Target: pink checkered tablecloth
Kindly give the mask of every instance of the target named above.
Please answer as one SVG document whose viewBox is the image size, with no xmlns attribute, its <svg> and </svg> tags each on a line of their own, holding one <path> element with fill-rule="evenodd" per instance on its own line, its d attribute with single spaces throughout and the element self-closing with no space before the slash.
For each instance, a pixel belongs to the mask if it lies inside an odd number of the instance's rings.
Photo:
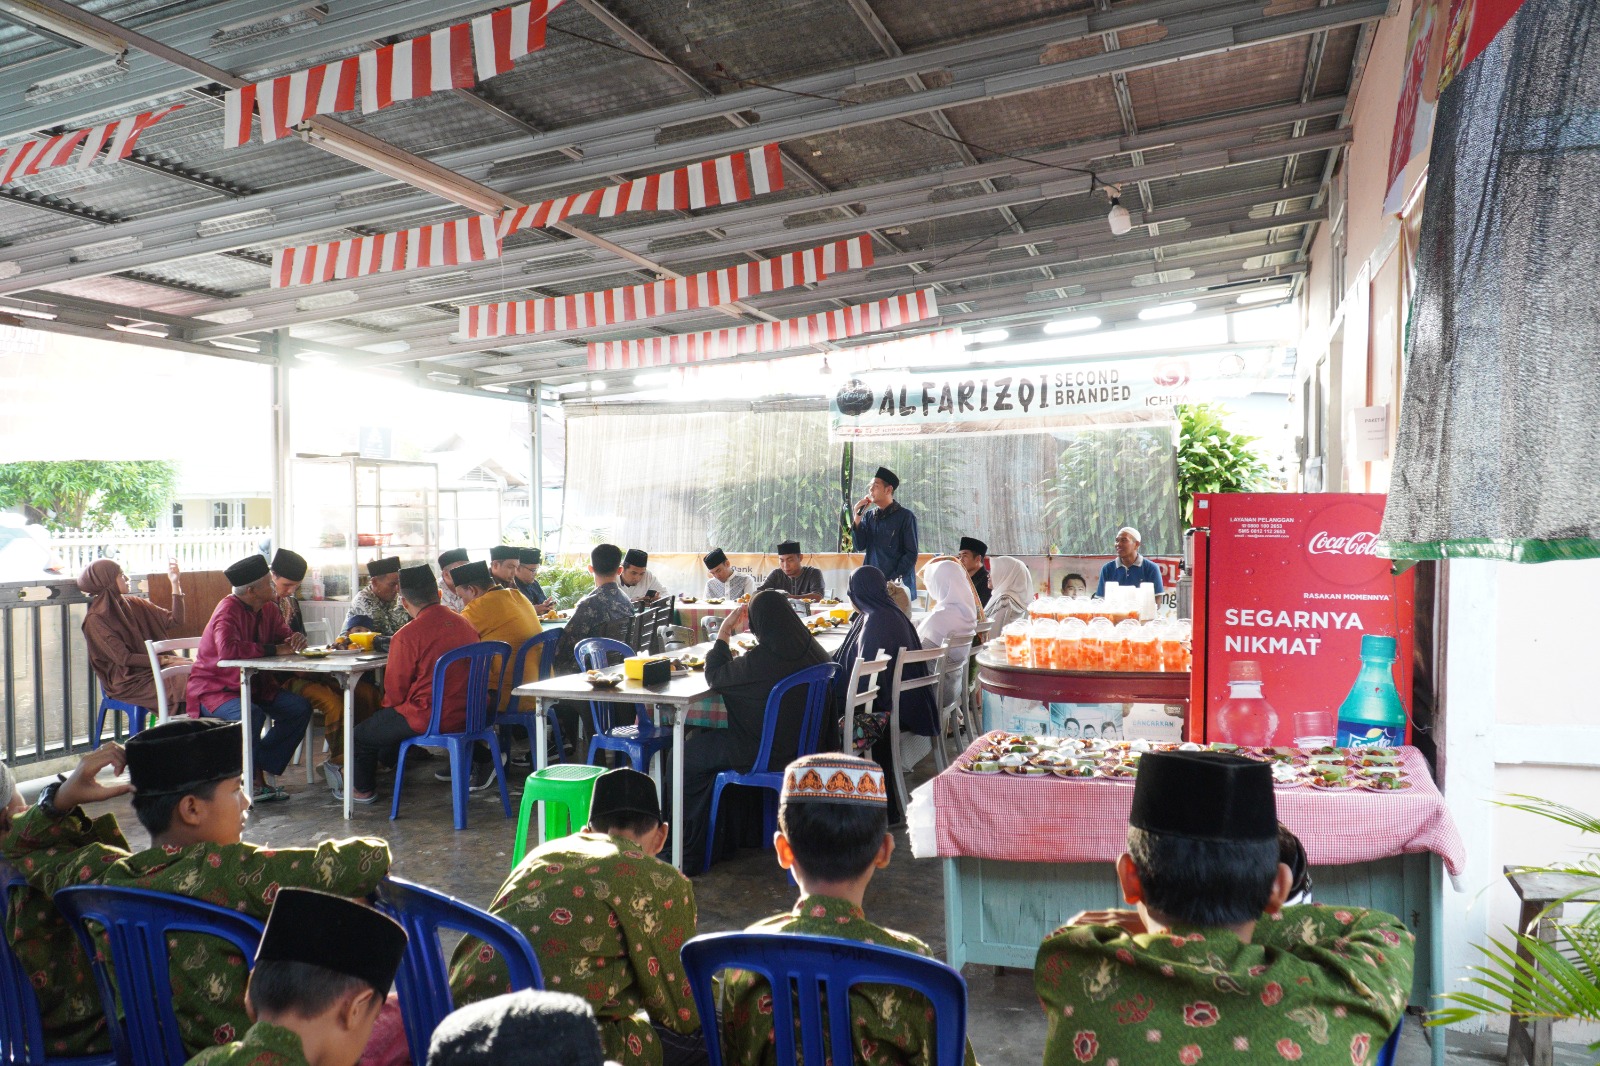
<svg viewBox="0 0 1600 1066">
<path fill-rule="evenodd" d="M 1134 782 L 970 774 L 961 769 L 972 756 L 971 748 L 933 781 L 937 854 L 942 857 L 973 857 L 1022 862 L 1113 862 L 1124 849 Z M 1420 752 L 1407 746 L 1400 751 L 1413 788 L 1403 793 L 1325 792 L 1306 787 L 1276 790 L 1278 816 L 1303 842 L 1313 865 L 1341 865 L 1372 861 L 1408 853 L 1435 852 L 1452 875 L 1460 873 L 1465 857 L 1460 835 Z"/>
</svg>

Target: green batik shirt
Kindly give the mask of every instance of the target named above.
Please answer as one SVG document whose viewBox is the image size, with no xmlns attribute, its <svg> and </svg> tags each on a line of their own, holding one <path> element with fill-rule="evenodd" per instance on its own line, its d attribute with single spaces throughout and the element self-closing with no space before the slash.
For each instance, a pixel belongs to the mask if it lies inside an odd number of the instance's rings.
<svg viewBox="0 0 1600 1066">
<path fill-rule="evenodd" d="M 249 1029 L 243 1040 L 207 1049 L 190 1059 L 186 1066 L 309 1066 L 300 1037 L 290 1030 L 270 1023 L 258 1022 Z"/>
<path fill-rule="evenodd" d="M 863 985 L 851 990 L 852 1033 L 856 1040 L 854 1063 L 870 1066 L 935 1066 L 933 1007 L 921 994 L 889 986 Z M 719 992 L 721 1011 L 724 1062 L 730 1066 L 777 1066 L 770 988 L 765 978 L 745 971 L 725 970 Z M 929 947 L 917 938 L 871 924 L 861 909 L 849 901 L 821 895 L 803 895 L 792 911 L 750 925 L 748 932 L 783 932 L 842 938 L 932 957 Z M 965 1051 L 965 1066 L 977 1066 L 969 1041 Z"/>
<path fill-rule="evenodd" d="M 1117 926 L 1068 926 L 1056 931 L 1042 943 L 1035 962 L 1035 987 L 1048 1021 L 1044 1066 L 1084 1063 L 1193 1064 L 1276 1062 L 1361 1066 L 1376 1062 L 1379 1051 L 1403 1015 L 1411 989 L 1414 937 L 1396 917 L 1376 911 L 1318 905 L 1289 907 L 1258 922 L 1250 943 L 1222 930 L 1178 928 L 1169 933 L 1130 935 Z"/>
<path fill-rule="evenodd" d="M 536 954 L 546 990 L 576 994 L 590 1003 L 597 1018 L 607 1059 L 629 1066 L 661 1066 L 662 1050 L 651 1023 L 686 1035 L 700 1029 L 688 981 L 680 963 L 680 948 L 696 932 L 696 910 L 691 882 L 678 871 L 648 854 L 626 837 L 584 831 L 548 842 L 527 855 L 502 885 L 489 911 L 522 931 Z M 492 947 L 470 936 L 461 942 L 452 958 L 451 989 L 457 1007 L 508 992 L 508 971 Z"/>
<path fill-rule="evenodd" d="M 265 920 L 280 887 L 311 888 L 355 899 L 372 893 L 388 870 L 390 859 L 387 843 L 377 839 L 329 841 L 312 848 L 274 849 L 243 843 L 158 847 L 131 854 L 124 848 L 101 842 L 77 845 L 91 825 L 80 808 L 59 817 L 35 807 L 17 818 L 7 842 L 9 859 L 27 876 L 31 887 L 46 893 L 79 884 L 100 884 L 148 889 L 203 900 Z M 169 938 L 173 1003 L 186 1050 L 192 1055 L 209 1046 L 231 1043 L 251 1025 L 243 1006 L 248 971 L 244 959 L 223 940 L 187 933 Z"/>
<path fill-rule="evenodd" d="M 30 886 L 14 894 L 8 912 L 6 933 L 24 972 L 28 974 L 39 1008 L 46 1053 L 52 1058 L 111 1053 L 111 1044 L 89 963 L 76 937 L 47 894 Z M 97 843 L 126 852 L 128 847 L 114 816 L 108 814 L 94 820 L 80 819 L 61 827 L 63 847 L 74 849 Z M 13 842 L 16 824 L 0 843 L 0 854 L 16 855 L 19 847 Z"/>
</svg>

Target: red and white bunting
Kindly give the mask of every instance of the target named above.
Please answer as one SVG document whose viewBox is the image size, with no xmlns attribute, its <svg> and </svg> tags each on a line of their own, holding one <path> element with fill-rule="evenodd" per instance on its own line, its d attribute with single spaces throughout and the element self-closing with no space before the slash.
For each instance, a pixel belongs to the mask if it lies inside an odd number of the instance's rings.
<svg viewBox="0 0 1600 1066">
<path fill-rule="evenodd" d="M 359 65 L 357 57 L 348 58 L 228 91 L 225 97 L 225 147 L 236 147 L 248 140 L 251 132 L 251 107 L 261 115 L 261 138 L 264 143 L 287 136 L 292 128 L 312 116 L 354 109 L 356 105 Z"/>
<path fill-rule="evenodd" d="M 784 180 L 778 144 L 771 144 L 747 151 L 731 154 L 612 186 L 507 210 L 501 216 L 501 236 L 526 228 L 550 226 L 574 215 L 609 217 L 625 212 L 683 210 L 747 201 L 753 197 L 782 189 Z"/>
<path fill-rule="evenodd" d="M 595 370 L 626 370 L 716 360 L 746 354 L 781 351 L 825 341 L 834 341 L 927 320 L 939 315 L 933 289 L 926 290 L 785 321 L 691 334 L 588 344 L 588 366 Z"/>
<path fill-rule="evenodd" d="M 179 103 L 157 111 L 147 112 L 90 128 L 77 130 L 0 149 L 0 185 L 68 163 L 74 151 L 82 147 L 77 166 L 85 169 L 95 161 L 102 147 L 109 141 L 112 149 L 101 162 L 113 162 L 127 157 L 135 148 L 140 134 L 160 119 L 183 106 Z"/>
<path fill-rule="evenodd" d="M 675 312 L 718 306 L 753 296 L 815 282 L 837 272 L 871 267 L 874 259 L 871 238 L 865 235 L 771 258 L 685 277 L 602 291 L 535 300 L 460 306 L 460 332 L 469 339 L 475 339 L 616 325 Z"/>
<path fill-rule="evenodd" d="M 499 258 L 500 244 L 495 232 L 495 216 L 482 215 L 394 232 L 306 246 L 289 247 L 273 252 L 271 288 L 308 285 L 412 268 L 477 262 Z"/>
</svg>

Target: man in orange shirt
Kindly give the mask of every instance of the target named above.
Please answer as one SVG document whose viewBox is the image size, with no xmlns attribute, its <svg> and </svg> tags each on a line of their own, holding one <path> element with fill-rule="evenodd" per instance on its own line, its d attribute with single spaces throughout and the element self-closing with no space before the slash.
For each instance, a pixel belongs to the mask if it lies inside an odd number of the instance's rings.
<svg viewBox="0 0 1600 1066">
<path fill-rule="evenodd" d="M 432 714 L 434 664 L 445 653 L 479 641 L 479 635 L 471 623 L 439 603 L 439 589 L 433 569 L 423 563 L 400 570 L 400 600 L 412 619 L 392 637 L 385 673 L 384 707 L 357 726 L 353 737 L 354 757 L 350 786 L 354 803 L 373 803 L 376 799 L 376 772 L 379 760 L 394 761 L 401 741 L 425 732 Z M 467 666 L 464 662 L 448 672 L 440 728 L 446 731 L 460 730 L 465 726 Z"/>
</svg>

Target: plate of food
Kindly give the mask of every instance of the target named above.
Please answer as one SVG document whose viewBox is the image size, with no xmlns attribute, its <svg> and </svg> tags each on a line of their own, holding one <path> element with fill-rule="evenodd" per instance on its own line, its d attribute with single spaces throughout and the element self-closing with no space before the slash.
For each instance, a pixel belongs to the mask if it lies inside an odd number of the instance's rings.
<svg viewBox="0 0 1600 1066">
<path fill-rule="evenodd" d="M 1324 767 L 1312 767 L 1307 776 L 1312 788 L 1325 791 L 1348 791 L 1356 787 L 1356 782 L 1353 776 L 1344 770 Z"/>
<path fill-rule="evenodd" d="M 1362 778 L 1359 783 L 1359 787 L 1373 792 L 1396 792 L 1412 788 L 1412 782 L 1398 775 L 1377 775 Z"/>
<path fill-rule="evenodd" d="M 597 689 L 610 689 L 615 688 L 623 682 L 623 675 L 619 673 L 608 673 L 597 670 L 591 670 L 585 673 L 585 680 L 593 687 Z"/>
<path fill-rule="evenodd" d="M 307 647 L 298 653 L 301 657 L 309 659 L 321 659 L 329 657 L 332 653 L 332 650 L 326 647 Z"/>
<path fill-rule="evenodd" d="M 709 605 L 719 605 L 723 603 L 725 599 L 718 597 L 714 598 L 706 598 L 705 603 Z"/>
<path fill-rule="evenodd" d="M 1047 776 L 1053 771 L 1041 766 L 1027 765 L 1019 766 L 1004 766 L 1004 772 L 1017 776 L 1038 777 Z"/>
<path fill-rule="evenodd" d="M 818 601 L 820 605 L 827 606 L 837 606 L 842 602 L 836 598 L 823 598 Z"/>
<path fill-rule="evenodd" d="M 679 597 L 678 602 L 681 604 L 693 604 L 697 602 L 697 597 L 684 595 Z"/>
<path fill-rule="evenodd" d="M 702 657 L 695 655 L 686 655 L 677 660 L 690 670 L 696 671 L 705 669 L 706 664 L 706 660 Z"/>
<path fill-rule="evenodd" d="M 990 775 L 1002 773 L 1002 769 L 998 761 L 986 760 L 975 760 L 963 767 L 967 773 Z"/>
</svg>

